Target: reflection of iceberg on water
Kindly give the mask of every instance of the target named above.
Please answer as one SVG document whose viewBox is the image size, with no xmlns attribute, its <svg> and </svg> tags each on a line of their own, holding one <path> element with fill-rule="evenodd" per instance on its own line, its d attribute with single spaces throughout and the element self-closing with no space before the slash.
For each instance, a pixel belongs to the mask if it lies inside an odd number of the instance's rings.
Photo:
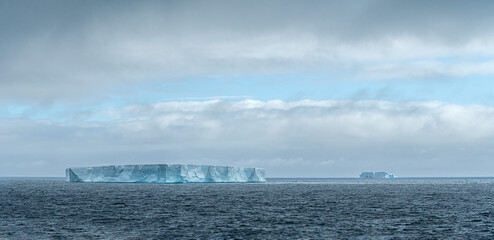
<svg viewBox="0 0 494 240">
<path fill-rule="evenodd" d="M 224 166 L 196 165 L 182 164 L 156 164 L 154 165 L 122 165 L 94 167 L 72 168 L 66 169 L 66 182 L 108 182 L 131 183 L 210 183 L 233 182 L 237 183 L 258 182 L 266 182 L 264 169 L 258 168 L 247 168 Z"/>
<path fill-rule="evenodd" d="M 360 178 L 365 179 L 394 179 L 398 178 L 398 177 L 392 174 L 385 172 L 363 172 L 362 174 L 361 172 Z"/>
</svg>

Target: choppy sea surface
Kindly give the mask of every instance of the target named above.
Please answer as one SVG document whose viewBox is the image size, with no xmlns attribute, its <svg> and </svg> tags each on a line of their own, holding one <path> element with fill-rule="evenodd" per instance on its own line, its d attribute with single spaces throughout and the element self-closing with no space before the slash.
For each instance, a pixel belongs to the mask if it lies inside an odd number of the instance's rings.
<svg viewBox="0 0 494 240">
<path fill-rule="evenodd" d="M 270 179 L 264 184 L 141 184 L 97 183 L 67 183 L 62 179 L 0 178 L 0 239 L 201 239 L 425 239 L 494 239 L 494 178 L 411 179 L 381 180 L 337 179 Z"/>
</svg>

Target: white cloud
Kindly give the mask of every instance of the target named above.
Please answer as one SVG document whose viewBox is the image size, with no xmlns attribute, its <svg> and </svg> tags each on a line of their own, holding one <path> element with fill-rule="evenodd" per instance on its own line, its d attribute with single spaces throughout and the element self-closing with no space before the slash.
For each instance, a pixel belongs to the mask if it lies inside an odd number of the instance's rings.
<svg viewBox="0 0 494 240">
<path fill-rule="evenodd" d="M 419 102 L 397 103 L 377 101 L 322 101 L 306 100 L 294 102 L 286 102 L 279 100 L 266 101 L 250 100 L 231 102 L 215 100 L 202 102 L 166 102 L 149 105 L 131 106 L 124 108 L 116 114 L 119 118 L 134 119 L 130 121 L 154 123 L 162 129 L 186 125 L 194 127 L 200 126 L 206 129 L 215 128 L 224 124 L 232 124 L 232 127 L 244 126 L 256 128 L 261 125 L 267 126 L 262 131 L 268 132 L 278 126 L 283 126 L 281 132 L 287 132 L 298 127 L 323 134 L 324 131 L 337 132 L 342 136 L 361 138 L 373 138 L 377 140 L 384 138 L 398 139 L 404 136 L 427 138 L 432 137 L 443 137 L 447 135 L 464 139 L 475 139 L 493 136 L 494 130 L 494 110 L 490 107 L 478 105 L 456 105 L 437 102 Z M 216 121 L 218 124 L 209 124 Z"/>
<path fill-rule="evenodd" d="M 487 159 L 493 151 L 492 141 L 494 137 L 494 108 L 480 105 L 457 105 L 438 102 L 416 102 L 398 103 L 375 101 L 317 101 L 307 100 L 294 102 L 249 100 L 232 102 L 216 100 L 201 102 L 165 102 L 148 105 L 131 106 L 111 111 L 115 120 L 100 122 L 57 122 L 30 120 L 0 120 L 0 157 L 2 166 L 0 175 L 62 175 L 63 167 L 112 164 L 175 162 L 249 166 L 254 165 L 267 168 L 269 176 L 309 176 L 328 177 L 357 176 L 362 170 L 387 170 L 401 175 L 416 176 L 438 175 L 445 176 L 459 176 L 488 175 L 487 167 L 494 167 Z"/>
</svg>

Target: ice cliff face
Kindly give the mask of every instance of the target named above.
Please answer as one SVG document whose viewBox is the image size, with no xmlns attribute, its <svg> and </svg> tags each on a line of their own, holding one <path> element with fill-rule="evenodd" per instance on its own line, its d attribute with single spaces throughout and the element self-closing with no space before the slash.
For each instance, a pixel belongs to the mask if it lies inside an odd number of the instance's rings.
<svg viewBox="0 0 494 240">
<path fill-rule="evenodd" d="M 70 168 L 66 169 L 66 182 L 110 182 L 133 183 L 194 183 L 247 182 L 266 182 L 264 169 L 256 168 L 246 168 L 223 166 L 195 165 L 181 164 L 158 164 L 156 165 L 124 165 L 80 168 Z"/>
<path fill-rule="evenodd" d="M 385 172 L 363 172 L 360 176 L 360 178 L 369 179 L 393 179 L 398 178 L 392 174 Z"/>
</svg>

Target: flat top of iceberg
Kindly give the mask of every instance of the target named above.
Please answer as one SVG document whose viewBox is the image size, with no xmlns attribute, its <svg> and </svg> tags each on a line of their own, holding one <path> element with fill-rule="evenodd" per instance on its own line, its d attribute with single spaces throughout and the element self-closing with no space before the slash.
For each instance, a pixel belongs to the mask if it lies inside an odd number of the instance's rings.
<svg viewBox="0 0 494 240">
<path fill-rule="evenodd" d="M 90 168 L 109 167 L 127 167 L 144 166 L 142 167 L 151 166 L 198 166 L 217 167 L 238 167 L 236 166 L 219 165 L 201 164 L 190 164 L 170 163 L 157 163 L 155 164 L 149 163 L 147 164 L 125 164 L 105 165 L 94 166 L 84 167 L 70 167 L 73 168 Z M 262 168 L 258 168 L 256 169 L 260 169 Z"/>
</svg>

